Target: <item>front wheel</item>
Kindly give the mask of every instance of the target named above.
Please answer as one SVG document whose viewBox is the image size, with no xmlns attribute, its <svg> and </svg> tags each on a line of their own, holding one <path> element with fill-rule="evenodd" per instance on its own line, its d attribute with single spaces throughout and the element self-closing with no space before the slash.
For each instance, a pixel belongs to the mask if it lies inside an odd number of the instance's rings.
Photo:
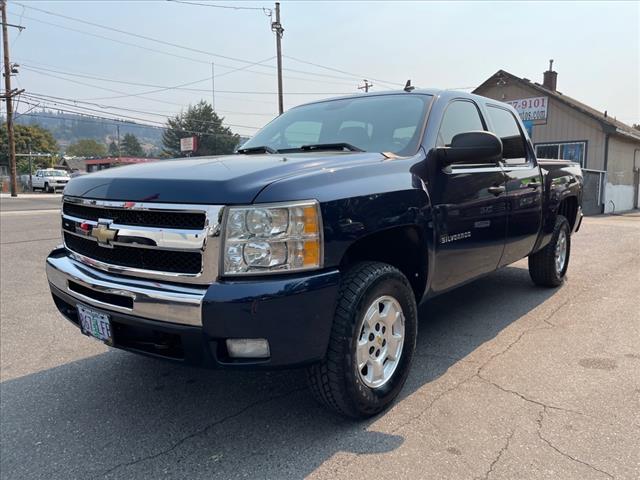
<svg viewBox="0 0 640 480">
<path fill-rule="evenodd" d="M 541 286 L 552 287 L 560 286 L 564 281 L 568 267 L 571 247 L 570 227 L 568 221 L 564 216 L 558 215 L 551 240 L 547 246 L 533 254 L 529 255 L 528 260 L 530 276 L 534 283 Z"/>
<path fill-rule="evenodd" d="M 311 366 L 308 370 L 308 379 L 311 390 L 320 402 L 341 414 L 355 418 L 362 418 L 372 416 L 382 411 L 397 397 L 405 382 L 411 365 L 417 337 L 417 308 L 413 291 L 406 277 L 397 269 L 389 265 L 376 262 L 364 262 L 356 265 L 346 272 L 342 282 L 326 358 L 319 364 Z"/>
</svg>

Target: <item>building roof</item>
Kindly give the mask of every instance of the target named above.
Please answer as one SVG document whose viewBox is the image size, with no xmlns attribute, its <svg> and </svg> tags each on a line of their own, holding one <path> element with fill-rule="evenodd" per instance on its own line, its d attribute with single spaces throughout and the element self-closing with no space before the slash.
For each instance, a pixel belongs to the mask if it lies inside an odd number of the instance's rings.
<svg viewBox="0 0 640 480">
<path fill-rule="evenodd" d="M 609 116 L 587 105 L 560 92 L 551 90 L 537 83 L 531 81 L 525 78 L 521 78 L 503 70 L 499 70 L 474 90 L 473 93 L 480 94 L 479 92 L 483 87 L 491 85 L 498 80 L 510 79 L 528 87 L 538 91 L 544 95 L 549 96 L 582 113 L 600 122 L 608 133 L 616 134 L 640 143 L 640 132 L 632 127 Z"/>
<path fill-rule="evenodd" d="M 155 158 L 128 157 L 127 157 L 109 157 L 105 158 L 89 159 L 84 162 L 88 165 L 107 164 L 130 164 L 152 162 L 159 160 Z"/>
<path fill-rule="evenodd" d="M 86 166 L 86 162 L 85 158 L 81 157 L 63 157 L 60 163 L 72 170 L 85 170 Z"/>
</svg>

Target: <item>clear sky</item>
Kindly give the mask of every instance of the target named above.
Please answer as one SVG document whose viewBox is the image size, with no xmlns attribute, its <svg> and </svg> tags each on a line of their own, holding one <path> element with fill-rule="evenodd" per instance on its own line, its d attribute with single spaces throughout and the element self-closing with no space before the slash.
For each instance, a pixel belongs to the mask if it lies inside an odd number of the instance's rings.
<svg viewBox="0 0 640 480">
<path fill-rule="evenodd" d="M 373 91 L 388 89 L 411 78 L 414 85 L 424 87 L 472 89 L 500 68 L 539 83 L 551 57 L 558 75 L 558 90 L 629 124 L 640 122 L 640 2 L 344 2 L 282 1 L 285 108 L 334 94 L 353 93 L 365 77 L 374 84 Z M 14 85 L 32 92 L 71 99 L 93 99 L 103 107 L 116 106 L 145 112 L 125 113 L 147 121 L 164 122 L 162 115 L 171 114 L 202 98 L 211 100 L 211 64 L 215 61 L 216 108 L 237 133 L 250 134 L 276 115 L 275 39 L 263 10 L 218 8 L 163 1 L 47 1 L 9 0 L 9 23 L 20 23 L 27 28 L 20 34 L 10 28 L 12 60 L 23 65 Z M 189 49 L 170 46 L 48 14 L 28 6 L 172 43 Z M 273 3 L 214 1 L 212 5 L 273 8 Z M 203 80 L 186 87 L 203 91 L 169 89 L 140 97 L 127 95 Z M 155 52 L 68 30 L 62 26 L 165 52 Z M 144 86 L 95 80 L 86 76 L 152 85 Z M 264 64 L 229 73 L 234 69 L 265 60 Z M 299 62 L 293 58 L 336 69 L 330 70 Z M 262 94 L 230 92 L 268 92 Z M 190 0 L 199 4 L 208 0 Z"/>
</svg>

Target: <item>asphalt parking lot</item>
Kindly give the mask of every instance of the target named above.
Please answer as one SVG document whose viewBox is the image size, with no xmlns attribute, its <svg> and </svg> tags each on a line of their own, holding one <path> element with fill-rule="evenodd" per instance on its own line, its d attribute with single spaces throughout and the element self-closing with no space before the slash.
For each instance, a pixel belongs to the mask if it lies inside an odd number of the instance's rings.
<svg viewBox="0 0 640 480">
<path fill-rule="evenodd" d="M 0 199 L 1 282 L 0 297 L 0 476 L 4 479 L 268 478 L 273 479 L 319 478 L 540 479 L 640 479 L 640 214 L 586 218 L 573 242 L 568 281 L 558 290 L 535 288 L 530 281 L 523 261 L 421 306 L 418 347 L 413 369 L 401 397 L 389 412 L 371 420 L 354 424 L 318 407 L 306 387 L 303 372 L 244 373 L 191 369 L 110 349 L 83 336 L 56 312 L 44 276 L 44 257 L 59 241 L 58 197 Z"/>
</svg>

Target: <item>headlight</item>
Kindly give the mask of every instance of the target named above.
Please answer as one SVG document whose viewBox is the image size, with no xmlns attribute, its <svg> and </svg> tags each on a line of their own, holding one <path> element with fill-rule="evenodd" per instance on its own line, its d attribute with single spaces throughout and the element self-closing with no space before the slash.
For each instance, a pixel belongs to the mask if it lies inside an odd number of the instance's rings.
<svg viewBox="0 0 640 480">
<path fill-rule="evenodd" d="M 266 273 L 299 271 L 322 267 L 322 225 L 318 201 L 301 201 L 283 204 L 275 204 L 228 208 L 224 229 L 223 254 L 223 275 L 262 274 Z"/>
</svg>

